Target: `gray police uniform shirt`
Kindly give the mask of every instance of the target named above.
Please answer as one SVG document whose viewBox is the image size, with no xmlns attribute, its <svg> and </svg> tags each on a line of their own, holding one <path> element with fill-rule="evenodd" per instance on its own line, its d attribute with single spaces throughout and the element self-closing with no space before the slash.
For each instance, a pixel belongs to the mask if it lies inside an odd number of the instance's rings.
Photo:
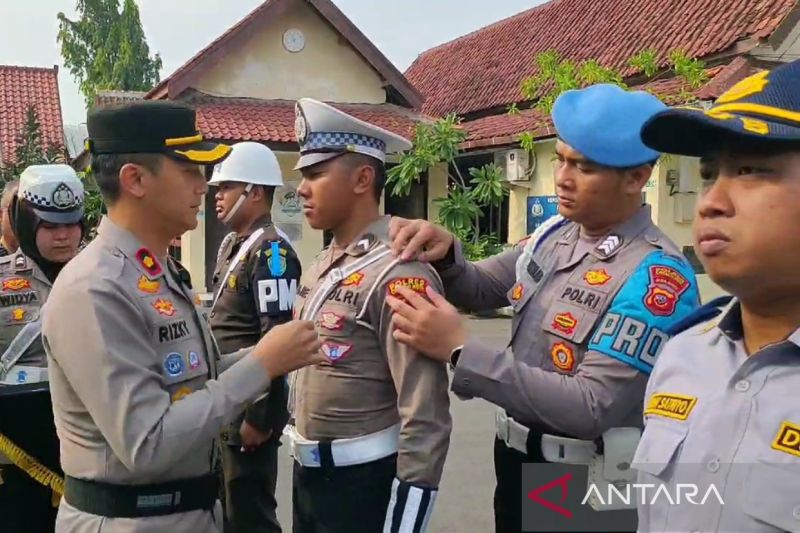
<svg viewBox="0 0 800 533">
<path fill-rule="evenodd" d="M 668 343 L 659 358 L 647 387 L 644 415 L 646 426 L 632 466 L 639 470 L 638 484 L 652 486 L 640 488 L 639 527 L 641 531 L 746 531 L 755 532 L 800 531 L 800 403 L 796 400 L 800 381 L 800 330 L 796 330 L 787 340 L 766 347 L 748 357 L 744 345 L 739 305 L 734 299 L 719 317 L 695 326 L 676 336 Z"/>
<path fill-rule="evenodd" d="M 4 352 L 26 324 L 40 319 L 40 311 L 50 292 L 52 284 L 37 265 L 20 251 L 0 258 L 0 353 Z M 41 337 L 37 337 L 15 364 L 30 367 L 46 368 L 47 360 L 41 341 Z M 19 385 L 27 385 L 29 375 L 27 371 L 13 368 L 7 377 Z"/>
<path fill-rule="evenodd" d="M 474 264 L 465 261 L 457 242 L 453 265 L 437 265 L 444 282 L 448 300 L 468 310 L 490 310 L 511 304 L 514 310 L 510 349 L 498 351 L 471 337 L 464 346 L 453 375 L 452 390 L 462 398 L 481 397 L 505 409 L 512 418 L 529 427 L 537 426 L 541 431 L 592 440 L 611 427 L 641 427 L 641 406 L 647 379 L 659 351 L 667 339 L 666 328 L 670 323 L 687 315 L 700 304 L 694 273 L 675 245 L 652 223 L 649 205 L 643 205 L 634 216 L 592 243 L 580 237 L 580 226 L 566 220 L 540 239 L 531 257 L 521 267 L 521 276 L 517 279 L 516 264 L 523 252 L 524 241 L 510 250 Z"/>
<path fill-rule="evenodd" d="M 71 477 L 128 485 L 158 483 L 210 474 L 216 460 L 214 440 L 222 426 L 265 390 L 270 380 L 258 360 L 249 353 L 217 377 L 218 351 L 190 288 L 176 280 L 169 265 L 159 261 L 130 233 L 105 217 L 99 226 L 97 238 L 62 269 L 43 311 L 43 340 L 48 357 L 55 421 L 61 443 L 61 460 L 64 472 Z M 177 531 L 218 532 L 212 513 L 201 510 L 165 516 L 131 519 L 109 519 L 80 512 L 62 500 L 56 531 L 75 533 L 103 531 L 125 533 Z"/>
</svg>

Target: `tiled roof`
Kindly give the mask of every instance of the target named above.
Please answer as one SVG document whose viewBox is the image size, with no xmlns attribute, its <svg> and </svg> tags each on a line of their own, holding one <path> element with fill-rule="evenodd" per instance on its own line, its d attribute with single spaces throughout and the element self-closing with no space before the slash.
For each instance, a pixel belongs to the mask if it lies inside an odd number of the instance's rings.
<svg viewBox="0 0 800 533">
<path fill-rule="evenodd" d="M 532 132 L 536 138 L 541 138 L 556 135 L 550 119 L 535 109 L 525 109 L 516 114 L 501 113 L 463 122 L 462 126 L 468 133 L 467 141 L 461 145 L 466 150 L 493 146 L 500 146 L 516 143 L 519 135 L 524 132 Z M 677 104 L 683 92 L 690 93 L 695 98 L 714 99 L 734 84 L 756 70 L 743 58 L 737 58 L 726 65 L 720 65 L 706 70 L 709 80 L 704 86 L 691 91 L 676 77 L 660 80 L 655 80 L 633 88 L 637 90 L 647 90 L 657 95 L 668 104 Z"/>
<path fill-rule="evenodd" d="M 254 140 L 252 141 L 296 143 L 294 128 L 295 120 L 295 102 L 287 100 L 265 100 L 249 98 L 226 98 L 203 95 L 198 93 L 185 102 L 196 110 L 198 128 L 206 137 L 224 141 Z M 347 104 L 331 103 L 337 108 L 356 117 L 410 139 L 412 139 L 416 122 L 431 120 L 429 118 L 394 104 Z"/>
<path fill-rule="evenodd" d="M 0 65 L 0 159 L 13 162 L 15 158 L 16 142 L 24 127 L 27 109 L 32 105 L 36 109 L 41 126 L 44 146 L 52 144 L 61 147 L 65 146 L 57 74 L 57 68 L 41 68 Z"/>
<path fill-rule="evenodd" d="M 452 112 L 463 114 L 506 105 L 522 100 L 520 81 L 536 73 L 534 58 L 540 53 L 554 48 L 564 57 L 577 61 L 595 59 L 605 66 L 620 70 L 626 77 L 636 74 L 635 69 L 628 67 L 627 60 L 645 48 L 654 48 L 663 67 L 671 50 L 682 48 L 692 57 L 703 58 L 726 51 L 742 39 L 760 40 L 769 37 L 797 4 L 797 0 L 553 0 L 425 52 L 407 69 L 406 76 L 426 97 L 422 112 L 439 116 Z"/>
<path fill-rule="evenodd" d="M 166 97 L 174 99 L 178 97 L 186 90 L 192 87 L 198 73 L 222 60 L 233 49 L 255 32 L 259 31 L 267 24 L 271 23 L 284 12 L 293 0 L 265 0 L 264 2 L 190 59 L 146 94 L 146 98 L 160 99 Z M 390 97 L 396 97 L 394 101 L 405 104 L 409 107 L 418 108 L 422 101 L 422 95 L 364 34 L 345 16 L 331 0 L 303 0 L 311 7 L 339 33 L 343 38 L 384 80 Z"/>
</svg>

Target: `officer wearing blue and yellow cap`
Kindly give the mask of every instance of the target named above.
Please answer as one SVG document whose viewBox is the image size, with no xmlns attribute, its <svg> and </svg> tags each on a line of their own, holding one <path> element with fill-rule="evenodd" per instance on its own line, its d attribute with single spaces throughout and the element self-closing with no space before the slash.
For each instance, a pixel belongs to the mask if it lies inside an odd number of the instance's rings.
<svg viewBox="0 0 800 533">
<path fill-rule="evenodd" d="M 564 516 L 532 503 L 521 510 L 521 464 L 550 462 L 589 465 L 589 478 L 605 495 L 608 483 L 633 481 L 633 473 L 618 466 L 630 462 L 640 434 L 642 401 L 647 379 L 672 322 L 690 313 L 700 302 L 694 273 L 676 246 L 652 223 L 650 207 L 642 204 L 642 191 L 660 154 L 642 144 L 639 133 L 642 123 L 666 107 L 652 95 L 603 84 L 564 93 L 557 100 L 551 114 L 557 131 L 555 184 L 559 213 L 510 250 L 475 264 L 465 260 L 460 242 L 447 231 L 426 221 L 395 221 L 395 247 L 405 257 L 414 257 L 421 251 L 443 277 L 448 301 L 462 308 L 477 311 L 511 305 L 514 310 L 511 341 L 508 349 L 497 351 L 467 332 L 454 306 L 433 295 L 431 303 L 401 291 L 410 306 L 396 300 L 389 302 L 402 317 L 395 335 L 427 355 L 454 364 L 452 390 L 461 397 L 485 399 L 497 405 L 495 521 L 497 532 L 559 529 Z M 593 521 L 591 526 L 623 530 L 635 527 L 635 510 L 612 510 L 596 499 L 588 500 L 592 507 L 580 505 L 585 486 L 571 491 L 566 508 Z M 523 486 L 529 490 L 552 481 L 552 471 L 534 470 Z"/>
<path fill-rule="evenodd" d="M 389 252 L 389 218 L 380 215 L 379 205 L 385 182 L 386 154 L 410 149 L 411 143 L 403 137 L 352 116 L 326 103 L 305 97 L 297 102 L 296 134 L 301 155 L 296 166 L 304 175 L 297 192 L 304 202 L 304 214 L 312 228 L 331 231 L 334 240 L 303 272 L 293 310 L 302 318 L 316 321 L 325 361 L 295 373 L 291 381 L 290 404 L 295 423 L 289 431 L 294 459 L 293 524 L 295 533 L 404 531 L 424 533 L 433 511 L 448 450 L 451 427 L 446 364 L 430 360 L 392 337 L 393 312 L 384 303 L 402 285 L 423 293 L 428 288 L 442 292 L 441 282 L 431 266 L 417 262 L 400 263 Z"/>
<path fill-rule="evenodd" d="M 264 393 L 272 379 L 319 359 L 317 337 L 310 322 L 295 321 L 274 327 L 251 348 L 222 359 L 209 327 L 197 306 L 189 274 L 166 253 L 172 239 L 197 226 L 197 214 L 208 185 L 200 164 L 214 164 L 225 159 L 231 148 L 204 140 L 195 125 L 195 111 L 173 102 L 139 102 L 90 112 L 87 123 L 93 175 L 108 208 L 108 216 L 101 221 L 96 238 L 61 271 L 42 314 L 42 337 L 47 355 L 56 426 L 61 440 L 61 464 L 65 475 L 64 496 L 58 511 L 56 531 L 167 532 L 219 533 L 222 523 L 218 501 L 216 436 L 244 407 Z M 53 203 L 65 202 L 67 194 L 53 195 Z"/>
<path fill-rule="evenodd" d="M 705 306 L 681 325 L 681 332 L 666 345 L 648 383 L 644 415 L 646 426 L 635 458 L 641 483 L 649 483 L 674 497 L 683 485 L 695 491 L 698 505 L 672 505 L 665 499 L 649 499 L 639 506 L 640 526 L 644 531 L 800 531 L 800 405 L 795 397 L 800 386 L 800 162 L 800 61 L 747 77 L 725 93 L 708 109 L 677 109 L 661 112 L 645 123 L 642 133 L 644 142 L 655 149 L 677 154 L 701 157 L 701 185 L 693 227 L 697 254 L 710 278 L 732 295 Z"/>
</svg>

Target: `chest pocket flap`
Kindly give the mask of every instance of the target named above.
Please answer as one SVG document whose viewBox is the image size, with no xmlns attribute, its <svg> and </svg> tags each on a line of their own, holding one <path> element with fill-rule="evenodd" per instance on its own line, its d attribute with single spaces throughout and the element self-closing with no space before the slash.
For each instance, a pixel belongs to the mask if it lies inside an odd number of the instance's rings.
<svg viewBox="0 0 800 533">
<path fill-rule="evenodd" d="M 670 465 L 676 459 L 677 451 L 687 436 L 688 428 L 685 424 L 668 422 L 651 418 L 648 422 L 643 433 L 633 460 L 632 467 L 640 471 L 645 472 L 657 477 L 662 476 Z"/>
<path fill-rule="evenodd" d="M 745 483 L 745 496 L 742 500 L 742 506 L 745 513 L 758 520 L 771 525 L 782 531 L 800 531 L 800 494 L 797 489 L 800 485 L 800 460 L 796 464 L 779 466 L 761 462 L 748 465 L 747 479 Z"/>
</svg>

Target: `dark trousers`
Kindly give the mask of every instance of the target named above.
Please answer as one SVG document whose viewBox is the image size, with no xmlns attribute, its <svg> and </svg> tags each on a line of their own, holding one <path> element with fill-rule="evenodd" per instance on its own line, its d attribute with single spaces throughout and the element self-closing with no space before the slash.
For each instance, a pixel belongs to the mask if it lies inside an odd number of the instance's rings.
<svg viewBox="0 0 800 533">
<path fill-rule="evenodd" d="M 59 463 L 59 444 L 53 419 L 50 395 L 45 391 L 17 396 L 4 396 L 0 398 L 0 432 L 43 465 L 59 475 L 63 475 Z M 52 505 L 53 493 L 51 489 L 39 483 L 14 465 L 0 465 L 0 531 L 11 533 L 53 533 L 57 508 Z"/>
<path fill-rule="evenodd" d="M 271 439 L 251 452 L 242 453 L 238 445 L 234 446 L 223 444 L 221 448 L 225 493 L 225 533 L 281 533 L 281 528 L 276 515 L 277 503 L 275 496 L 277 477 L 279 440 Z"/>
<path fill-rule="evenodd" d="M 396 454 L 377 461 L 353 466 L 312 468 L 294 464 L 293 501 L 293 533 L 382 533 L 391 494 L 391 487 L 396 474 Z"/>
</svg>

